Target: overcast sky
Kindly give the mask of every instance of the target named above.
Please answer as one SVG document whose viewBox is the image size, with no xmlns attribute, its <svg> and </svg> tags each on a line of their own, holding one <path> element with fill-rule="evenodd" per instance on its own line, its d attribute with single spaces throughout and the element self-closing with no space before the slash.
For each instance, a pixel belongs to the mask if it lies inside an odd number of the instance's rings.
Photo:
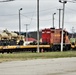
<svg viewBox="0 0 76 75">
<path fill-rule="evenodd" d="M 37 13 L 36 15 L 37 11 L 36 13 L 37 9 L 37 0 L 14 0 L 16 1 L 6 2 L 1 2 L 0 5 L 0 28 L 1 30 L 8 29 L 10 31 L 19 31 L 19 9 L 22 8 L 24 9 L 22 10 L 21 11 L 21 31 L 26 31 L 26 24 L 30 24 L 28 26 L 28 31 L 33 31 L 37 30 Z M 53 13 L 56 13 L 55 17 L 54 15 L 55 19 L 55 27 L 58 28 L 59 26 L 58 27 L 59 23 L 59 11 L 56 9 L 60 9 L 58 8 L 62 9 L 62 5 L 63 6 L 61 2 L 60 4 L 58 0 L 40 0 L 40 26 L 39 24 L 40 29 L 39 27 L 40 30 L 46 28 L 51 28 L 53 26 L 52 23 L 52 17 Z M 70 33 L 72 30 L 72 28 L 73 26 L 76 32 L 76 3 L 68 2 L 67 3 L 65 6 L 65 18 L 64 29 L 68 30 Z M 3 0 L 0 0 L 1 1 Z"/>
</svg>

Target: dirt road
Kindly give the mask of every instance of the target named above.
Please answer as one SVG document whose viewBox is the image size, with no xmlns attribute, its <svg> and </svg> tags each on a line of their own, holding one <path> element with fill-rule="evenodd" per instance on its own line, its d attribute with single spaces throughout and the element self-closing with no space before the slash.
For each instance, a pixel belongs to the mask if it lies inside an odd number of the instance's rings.
<svg viewBox="0 0 76 75">
<path fill-rule="evenodd" d="M 0 63 L 0 75 L 76 75 L 76 58 L 58 58 L 54 59 L 39 59 L 33 60 L 19 61 L 14 61 L 8 62 Z"/>
</svg>

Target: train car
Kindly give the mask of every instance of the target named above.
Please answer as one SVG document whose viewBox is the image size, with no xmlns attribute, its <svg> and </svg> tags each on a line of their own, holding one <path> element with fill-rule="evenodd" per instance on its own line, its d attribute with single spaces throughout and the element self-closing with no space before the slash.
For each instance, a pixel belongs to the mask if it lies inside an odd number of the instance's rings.
<svg viewBox="0 0 76 75">
<path fill-rule="evenodd" d="M 26 45 L 25 46 L 26 40 L 25 42 L 25 37 L 21 35 L 19 35 L 13 32 L 10 33 L 5 31 L 4 33 L 0 34 L 0 52 L 4 53 L 5 52 L 9 53 L 10 51 L 10 53 L 14 52 L 23 51 L 28 51 L 37 52 L 37 46 L 38 48 L 37 44 L 37 41 L 34 41 Z M 40 52 L 43 51 L 60 51 L 61 45 L 61 37 L 62 29 L 48 28 L 47 29 L 43 29 L 41 33 L 42 33 L 41 39 L 43 40 L 39 43 L 39 48 Z M 66 50 L 70 50 L 71 46 L 70 41 L 68 37 L 68 32 L 64 30 L 63 33 L 63 49 Z"/>
<path fill-rule="evenodd" d="M 62 29 L 48 28 L 47 29 L 43 29 L 42 32 L 42 41 L 45 45 L 46 44 L 52 45 L 51 49 L 49 49 L 55 51 L 60 50 L 61 46 L 61 37 Z M 63 33 L 63 49 L 65 50 L 69 50 L 71 47 L 70 41 L 68 37 L 68 32 L 64 30 Z"/>
</svg>

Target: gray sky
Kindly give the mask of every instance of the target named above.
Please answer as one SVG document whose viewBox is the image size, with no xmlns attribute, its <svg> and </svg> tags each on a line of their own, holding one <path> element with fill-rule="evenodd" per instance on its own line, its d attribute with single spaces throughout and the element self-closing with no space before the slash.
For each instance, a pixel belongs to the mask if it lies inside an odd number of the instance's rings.
<svg viewBox="0 0 76 75">
<path fill-rule="evenodd" d="M 22 8 L 24 9 L 22 10 L 21 11 L 21 31 L 26 31 L 26 27 L 25 24 L 29 24 L 28 27 L 28 31 L 32 31 L 37 30 L 37 13 L 36 15 L 37 8 L 36 10 L 37 6 L 37 0 L 14 0 L 16 1 L 6 2 L 1 2 L 0 5 L 0 28 L 1 30 L 8 29 L 10 31 L 19 31 L 19 9 Z M 55 27 L 58 28 L 59 20 L 59 11 L 57 9 L 61 8 L 62 10 L 62 6 L 63 6 L 61 2 L 60 4 L 58 0 L 40 0 L 40 27 L 39 25 L 40 29 L 40 30 L 44 28 L 51 28 L 52 26 L 52 17 L 53 13 L 56 13 L 55 18 Z M 71 32 L 72 27 L 74 27 L 74 28 L 76 32 L 76 3 L 68 2 L 65 7 L 65 18 L 64 29 L 65 29 Z M 71 0 L 67 0 L 69 1 Z"/>
</svg>

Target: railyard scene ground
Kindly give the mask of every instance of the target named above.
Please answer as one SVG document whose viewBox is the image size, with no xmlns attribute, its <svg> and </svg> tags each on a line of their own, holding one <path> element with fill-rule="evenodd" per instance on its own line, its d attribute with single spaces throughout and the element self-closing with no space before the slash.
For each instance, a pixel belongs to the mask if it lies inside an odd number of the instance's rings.
<svg viewBox="0 0 76 75">
<path fill-rule="evenodd" d="M 22 52 L 10 54 L 4 53 L 5 54 L 0 54 L 0 74 L 3 75 L 76 75 L 76 51 L 67 51 L 65 52 L 53 52 L 37 53 L 30 53 Z"/>
<path fill-rule="evenodd" d="M 50 59 L 34 59 L 36 60 L 32 59 L 34 60 L 20 61 L 14 61 L 8 62 L 0 63 L 0 75 L 76 75 L 76 56 L 75 58 L 73 57 L 71 58 L 58 58 L 54 59 L 56 58 Z"/>
<path fill-rule="evenodd" d="M 4 53 L 5 54 L 0 54 L 0 63 L 5 62 L 12 61 L 25 60 L 39 59 L 46 59 L 59 58 L 65 58 L 72 57 L 76 57 L 76 51 L 67 51 L 63 52 L 46 52 L 38 53 L 24 52 L 19 52 L 10 54 Z"/>
</svg>

